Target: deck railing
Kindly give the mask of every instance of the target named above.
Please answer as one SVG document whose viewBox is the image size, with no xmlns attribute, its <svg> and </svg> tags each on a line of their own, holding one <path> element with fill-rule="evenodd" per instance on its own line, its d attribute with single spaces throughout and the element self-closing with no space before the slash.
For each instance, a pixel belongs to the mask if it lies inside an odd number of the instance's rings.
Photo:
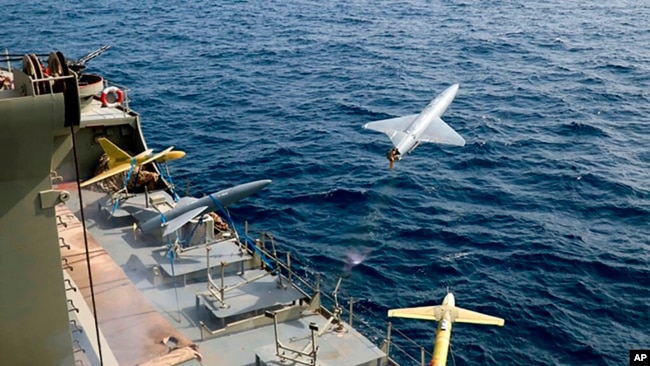
<svg viewBox="0 0 650 366">
<path fill-rule="evenodd" d="M 129 103 L 130 101 L 129 95 L 130 89 L 127 87 L 123 85 L 104 79 L 104 89 L 110 87 L 116 87 L 120 89 L 123 93 L 124 99 L 123 97 L 122 108 L 125 113 L 129 113 L 130 111 Z"/>
<path fill-rule="evenodd" d="M 291 258 L 291 252 L 279 253 L 274 238 L 269 242 L 260 239 L 259 251 L 276 264 L 276 270 L 286 279 L 287 279 L 303 293 L 311 297 L 316 295 L 321 303 L 321 311 L 324 316 L 331 318 L 338 315 L 341 321 L 346 321 L 357 330 L 376 344 L 389 356 L 389 364 L 397 366 L 401 362 L 411 365 L 425 365 L 427 360 L 431 359 L 431 354 L 427 349 L 416 342 L 383 318 L 352 297 L 340 291 L 337 285 L 336 295 L 321 291 L 321 277 L 320 273 L 315 273 L 313 283 L 295 271 L 290 264 L 297 261 Z M 263 233 L 262 238 L 273 238 L 269 234 Z M 383 324 L 385 330 L 379 329 L 375 324 Z M 266 248 L 269 244 L 273 248 Z M 286 260 L 281 259 L 284 255 Z"/>
</svg>

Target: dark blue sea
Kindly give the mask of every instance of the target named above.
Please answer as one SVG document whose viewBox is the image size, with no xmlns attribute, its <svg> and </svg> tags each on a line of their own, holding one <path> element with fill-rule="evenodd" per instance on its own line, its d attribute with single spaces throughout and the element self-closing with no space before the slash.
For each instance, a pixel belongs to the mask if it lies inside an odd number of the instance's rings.
<svg viewBox="0 0 650 366">
<path fill-rule="evenodd" d="M 389 308 L 439 304 L 449 287 L 459 306 L 506 318 L 505 328 L 460 324 L 455 327 L 451 348 L 457 365 L 627 365 L 629 349 L 650 348 L 650 26 L 650 3 L 642 1 L 498 1 L 494 0 L 388 1 L 114 1 L 2 2 L 1 48 L 13 53 L 61 51 L 73 60 L 107 43 L 113 49 L 88 63 L 89 69 L 130 88 L 131 107 L 142 114 L 143 131 L 151 148 L 160 149 L 172 145 L 187 152 L 186 158 L 172 164 L 175 182 L 190 182 L 194 196 L 253 180 L 271 178 L 274 184 L 230 210 L 240 220 L 250 220 L 252 233 L 268 231 L 309 277 L 321 272 L 324 288 L 332 292 L 347 252 L 370 253 L 342 284 L 341 297 L 356 297 L 355 322 L 377 343 L 384 335 Z M 366 122 L 420 112 L 432 98 L 456 82 L 461 90 L 442 118 L 468 141 L 464 148 L 423 144 L 389 171 L 385 155 L 391 145 L 386 135 L 361 129 Z M 394 327 L 430 351 L 436 323 L 392 318 Z M 405 365 L 417 363 L 394 349 L 393 355 Z M 400 345 L 419 359 L 419 350 L 400 340 Z"/>
</svg>

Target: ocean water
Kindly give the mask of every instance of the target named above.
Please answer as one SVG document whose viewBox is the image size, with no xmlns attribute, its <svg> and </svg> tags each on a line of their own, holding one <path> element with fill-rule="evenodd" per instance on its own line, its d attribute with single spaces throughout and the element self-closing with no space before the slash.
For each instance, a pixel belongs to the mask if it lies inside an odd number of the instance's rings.
<svg viewBox="0 0 650 366">
<path fill-rule="evenodd" d="M 158 149 L 172 145 L 187 152 L 186 158 L 173 164 L 175 182 L 191 181 L 194 195 L 268 177 L 274 184 L 232 209 L 233 216 L 250 221 L 253 232 L 269 231 L 308 275 L 322 273 L 325 288 L 332 290 L 348 251 L 370 253 L 342 284 L 341 294 L 359 299 L 355 314 L 373 340 L 381 338 L 371 327 L 384 332 L 387 309 L 438 304 L 448 288 L 456 295 L 457 305 L 507 319 L 503 328 L 459 324 L 454 331 L 451 348 L 457 365 L 627 365 L 629 349 L 650 348 L 650 174 L 650 27 L 650 3 L 623 0 L 568 2 L 556 0 L 507 2 L 491 0 L 404 1 L 169 1 L 98 1 L 87 3 L 77 1 L 4 3 L 0 46 L 14 53 L 58 50 L 75 59 L 107 43 L 113 49 L 88 63 L 89 69 L 130 88 L 131 107 L 140 112 L 149 146 Z M 385 154 L 391 146 L 387 136 L 360 128 L 369 121 L 417 113 L 436 95 L 455 82 L 461 89 L 443 118 L 468 141 L 463 148 L 424 144 L 388 171 Z M 395 327 L 430 351 L 436 323 L 393 318 Z M 415 363 L 395 350 L 394 356 L 406 365 Z M 419 349 L 398 343 L 419 358 Z"/>
</svg>

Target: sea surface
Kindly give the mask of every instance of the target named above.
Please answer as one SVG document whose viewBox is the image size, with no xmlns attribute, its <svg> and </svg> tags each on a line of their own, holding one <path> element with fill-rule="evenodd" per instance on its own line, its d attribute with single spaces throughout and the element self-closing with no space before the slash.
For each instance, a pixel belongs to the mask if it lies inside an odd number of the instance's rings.
<svg viewBox="0 0 650 366">
<path fill-rule="evenodd" d="M 230 210 L 237 219 L 250 221 L 252 232 L 268 231 L 308 276 L 321 272 L 324 288 L 332 292 L 347 252 L 368 254 L 342 283 L 340 298 L 355 297 L 355 322 L 378 344 L 386 329 L 387 309 L 439 304 L 449 288 L 459 306 L 505 318 L 505 328 L 459 324 L 453 329 L 451 365 L 590 365 L 627 365 L 629 349 L 650 349 L 650 26 L 650 3 L 642 1 L 479 0 L 403 1 L 205 1 L 185 0 L 17 2 L 0 1 L 2 19 L 0 47 L 14 53 L 61 51 L 74 60 L 108 43 L 113 49 L 88 63 L 88 72 L 100 72 L 113 82 L 129 87 L 130 106 L 140 113 L 149 147 L 160 149 L 172 145 L 187 152 L 186 158 L 171 164 L 176 183 L 190 182 L 194 196 L 268 177 L 274 184 Z M 468 141 L 464 147 L 423 144 L 389 171 L 385 154 L 391 146 L 386 135 L 362 129 L 364 123 L 420 112 L 440 91 L 460 82 L 459 93 L 442 118 Z M 392 318 L 393 326 L 430 352 L 436 323 Z M 394 333 L 398 346 L 420 359 L 420 351 Z M 390 353 L 405 365 L 417 363 L 395 347 Z"/>
</svg>

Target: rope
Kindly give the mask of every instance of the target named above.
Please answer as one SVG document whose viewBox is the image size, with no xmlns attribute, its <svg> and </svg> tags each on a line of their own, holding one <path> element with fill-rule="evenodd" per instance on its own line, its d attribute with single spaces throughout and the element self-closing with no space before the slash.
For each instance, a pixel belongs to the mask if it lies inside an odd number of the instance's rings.
<svg viewBox="0 0 650 366">
<path fill-rule="evenodd" d="M 80 206 L 81 223 L 82 223 L 85 252 L 85 257 L 87 264 L 87 268 L 90 288 L 96 335 L 100 365 L 103 365 L 102 347 L 100 337 L 100 333 L 97 316 L 97 312 L 94 289 L 92 273 L 90 266 L 90 257 L 86 227 L 86 223 L 81 189 L 80 185 L 78 156 L 77 154 L 75 134 L 72 123 L 70 126 L 70 134 L 72 138 L 75 166 L 76 180 Z"/>
<path fill-rule="evenodd" d="M 165 180 L 169 182 L 170 187 L 169 188 L 172 194 L 175 203 L 179 201 L 179 197 L 176 192 L 174 188 L 175 187 L 167 164 L 166 162 L 164 163 L 165 169 L 162 169 L 160 165 L 156 162 L 155 161 L 156 166 Z"/>
<path fill-rule="evenodd" d="M 4 56 L 11 57 L 21 57 L 21 58 L 26 54 L 12 53 L 10 54 L 1 54 L 2 57 L 6 57 Z M 50 55 L 48 54 L 35 54 L 35 56 L 42 57 L 47 57 Z"/>
</svg>

